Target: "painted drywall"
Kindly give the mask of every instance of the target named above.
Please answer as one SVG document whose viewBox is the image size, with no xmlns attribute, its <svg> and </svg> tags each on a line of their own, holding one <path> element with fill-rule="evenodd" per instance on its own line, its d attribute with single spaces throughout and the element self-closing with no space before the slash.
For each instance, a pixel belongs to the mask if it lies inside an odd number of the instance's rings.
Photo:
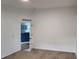
<svg viewBox="0 0 79 59">
<path fill-rule="evenodd" d="M 22 16 L 26 18 L 28 18 L 31 14 L 31 10 L 24 10 L 22 9 L 9 6 L 2 6 L 2 10 L 1 13 L 2 11 L 1 15 L 1 19 L 2 17 L 1 22 L 1 58 L 5 57 L 11 54 L 20 50 L 21 48 L 20 34 L 20 24 L 21 18 L 18 17 Z"/>
<path fill-rule="evenodd" d="M 10 6 L 2 6 L 2 11 L 0 12 L 2 12 L 1 16 L 2 14 L 1 19 L 2 17 L 1 22 L 1 38 L 2 36 L 1 41 L 1 56 L 2 58 L 11 54 L 15 52 L 20 50 L 21 46 L 19 45 L 21 45 L 20 38 L 20 20 L 19 16 L 24 16 L 26 18 L 30 18 L 28 17 L 32 15 L 33 16 L 32 19 L 32 38 L 31 43 L 32 41 L 31 46 L 33 48 L 45 49 L 52 50 L 63 51 L 72 52 L 76 52 L 76 8 L 68 7 L 70 8 L 60 8 L 46 9 L 38 10 L 40 9 L 33 11 L 35 10 L 22 9 L 15 7 L 17 8 L 14 8 Z"/>
<path fill-rule="evenodd" d="M 34 14 L 33 15 L 33 19 L 32 17 L 33 22 L 32 20 L 33 26 L 32 30 L 33 34 L 32 40 L 33 42 L 33 48 L 45 49 L 52 50 L 60 51 L 71 52 L 76 52 L 76 39 L 77 41 L 76 34 L 76 28 L 77 24 L 76 26 L 77 22 L 76 24 L 77 21 L 76 16 L 77 18 L 76 13 L 76 8 L 72 7 L 63 7 L 59 8 L 55 8 L 51 9 L 53 8 L 47 9 L 40 9 L 36 10 Z"/>
</svg>

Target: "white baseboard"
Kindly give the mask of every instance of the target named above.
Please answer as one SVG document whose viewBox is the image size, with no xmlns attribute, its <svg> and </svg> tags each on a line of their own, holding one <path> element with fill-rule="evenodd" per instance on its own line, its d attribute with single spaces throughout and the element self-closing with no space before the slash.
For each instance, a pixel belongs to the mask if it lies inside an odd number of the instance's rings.
<svg viewBox="0 0 79 59">
<path fill-rule="evenodd" d="M 41 49 L 54 51 L 60 51 L 67 52 L 71 52 L 76 54 L 76 51 L 72 50 L 70 50 L 63 48 L 65 49 L 60 49 L 51 47 L 47 47 L 43 46 L 45 47 L 41 46 L 43 47 L 32 47 L 36 49 Z"/>
<path fill-rule="evenodd" d="M 19 49 L 15 51 L 13 51 L 4 55 L 1 55 L 1 58 L 7 57 L 8 56 L 21 50 Z"/>
</svg>

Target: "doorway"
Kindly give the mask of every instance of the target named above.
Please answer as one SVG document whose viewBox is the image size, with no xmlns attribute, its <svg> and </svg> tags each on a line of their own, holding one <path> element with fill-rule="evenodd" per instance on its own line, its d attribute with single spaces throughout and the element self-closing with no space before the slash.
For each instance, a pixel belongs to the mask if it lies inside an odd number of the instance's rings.
<svg viewBox="0 0 79 59">
<path fill-rule="evenodd" d="M 25 19 L 23 19 L 21 23 L 21 50 L 29 49 L 30 47 L 30 43 L 31 31 L 31 22 L 29 20 Z"/>
</svg>

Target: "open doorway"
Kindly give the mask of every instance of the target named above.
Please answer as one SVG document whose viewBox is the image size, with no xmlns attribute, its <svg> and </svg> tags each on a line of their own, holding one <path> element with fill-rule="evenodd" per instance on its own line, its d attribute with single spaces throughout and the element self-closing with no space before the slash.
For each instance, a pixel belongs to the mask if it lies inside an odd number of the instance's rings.
<svg viewBox="0 0 79 59">
<path fill-rule="evenodd" d="M 31 22 L 29 20 L 25 19 L 23 19 L 21 23 L 21 50 L 29 49 L 30 47 L 30 43 L 31 31 Z"/>
</svg>

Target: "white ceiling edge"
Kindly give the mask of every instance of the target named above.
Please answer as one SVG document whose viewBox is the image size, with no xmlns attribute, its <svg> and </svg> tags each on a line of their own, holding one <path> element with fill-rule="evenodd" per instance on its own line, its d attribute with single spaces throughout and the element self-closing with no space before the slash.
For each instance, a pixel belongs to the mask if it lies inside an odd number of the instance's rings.
<svg viewBox="0 0 79 59">
<path fill-rule="evenodd" d="M 23 11 L 28 10 L 30 10 L 28 11 L 36 9 L 34 8 L 24 8 L 15 6 L 9 5 L 1 4 L 1 10 L 7 10 L 12 9 L 17 10 L 15 9 L 20 10 L 25 10 Z"/>
<path fill-rule="evenodd" d="M 5 7 L 9 6 L 22 9 L 44 9 L 53 8 L 64 7 L 68 7 L 77 6 L 77 1 L 75 0 L 31 0 L 28 2 L 23 2 L 20 0 L 1 0 L 1 5 Z"/>
<path fill-rule="evenodd" d="M 54 9 L 63 8 L 73 8 L 77 9 L 77 6 L 70 6 L 58 7 L 45 8 L 21 8 L 8 5 L 1 5 L 1 11 L 10 12 L 15 12 L 22 13 L 20 12 L 26 13 L 30 13 L 31 15 L 29 16 L 33 16 L 33 15 L 36 11 L 43 10 L 49 10 L 50 8 L 50 10 Z"/>
<path fill-rule="evenodd" d="M 28 8 L 14 6 L 10 5 L 1 4 L 1 10 L 6 10 L 9 9 L 7 10 L 12 9 L 16 10 L 14 9 L 21 10 L 25 10 L 23 11 L 27 10 L 32 11 L 42 9 L 48 9 L 57 8 L 61 8 L 72 7 L 77 8 L 77 5 L 71 6 L 64 6 L 58 7 L 54 7 L 42 8 L 35 8 L 31 7 L 33 8 L 26 7 Z"/>
</svg>

